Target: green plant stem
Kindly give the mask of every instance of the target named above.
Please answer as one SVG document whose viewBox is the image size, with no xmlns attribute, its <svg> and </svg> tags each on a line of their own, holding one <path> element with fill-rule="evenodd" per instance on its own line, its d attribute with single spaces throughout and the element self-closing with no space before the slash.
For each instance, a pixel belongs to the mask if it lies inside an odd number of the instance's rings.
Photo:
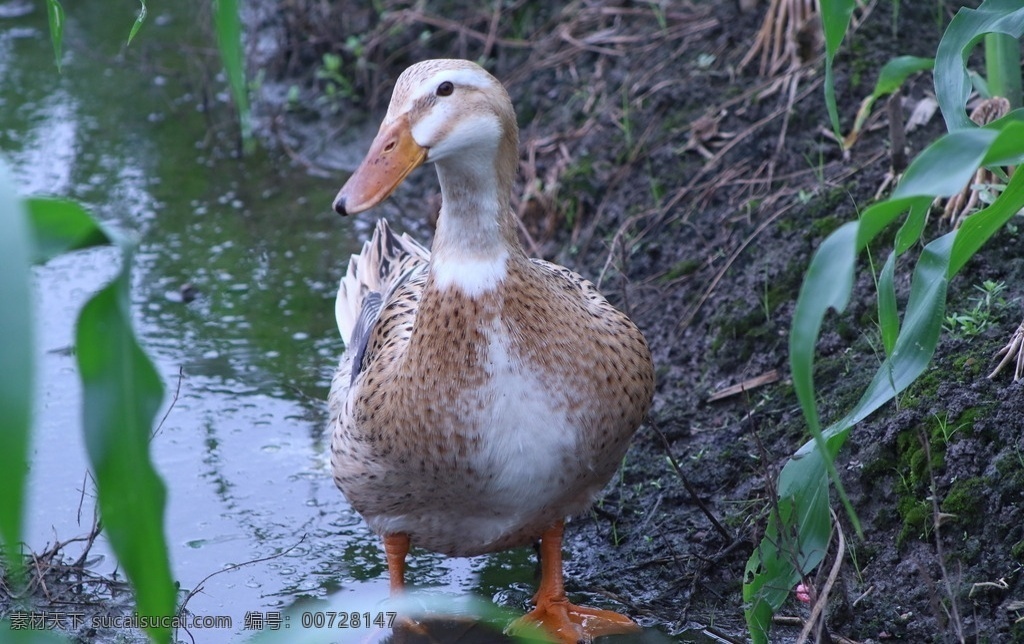
<svg viewBox="0 0 1024 644">
<path fill-rule="evenodd" d="M 984 38 L 987 81 L 991 96 L 1000 96 L 1009 100 L 1011 109 L 1022 107 L 1021 48 L 1019 40 L 1009 35 L 1001 33 L 987 33 Z"/>
</svg>

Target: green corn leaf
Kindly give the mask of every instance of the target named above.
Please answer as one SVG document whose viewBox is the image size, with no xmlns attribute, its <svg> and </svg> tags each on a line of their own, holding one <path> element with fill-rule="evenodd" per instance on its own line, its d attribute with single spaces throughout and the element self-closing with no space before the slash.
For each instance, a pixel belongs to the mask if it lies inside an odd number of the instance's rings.
<svg viewBox="0 0 1024 644">
<path fill-rule="evenodd" d="M 971 82 L 966 65 L 966 61 L 975 45 L 988 33 L 1002 33 L 1018 39 L 1024 34 L 1024 7 L 1019 0 L 986 0 L 977 9 L 961 8 L 954 17 L 943 36 L 936 52 L 934 77 L 936 96 L 949 131 L 976 127 L 970 120 L 966 112 L 966 103 L 971 91 Z"/>
<path fill-rule="evenodd" d="M 114 281 L 94 296 L 84 307 L 79 317 L 76 335 L 76 353 L 83 386 L 83 421 L 87 450 L 97 484 L 99 506 L 105 532 L 118 559 L 136 591 L 137 613 L 146 616 L 169 616 L 175 613 L 175 589 L 171 575 L 164 532 L 165 486 L 152 466 L 149 456 L 150 433 L 163 396 L 163 386 L 152 364 L 137 343 L 131 326 L 128 269 L 131 254 L 125 249 L 124 267 Z M 160 642 L 170 641 L 170 628 L 148 628 L 151 637 Z"/>
<path fill-rule="evenodd" d="M 976 129 L 955 131 L 943 136 L 927 148 L 915 159 L 892 195 L 892 199 L 923 196 L 951 196 L 961 191 L 973 177 L 984 158 L 989 145 L 995 140 L 997 134 L 990 129 Z"/>
<path fill-rule="evenodd" d="M 245 77 L 244 56 L 242 45 L 240 13 L 237 0 L 213 0 L 215 27 L 218 45 L 229 83 L 235 102 L 239 118 L 243 142 L 247 149 L 251 146 L 252 136 L 247 86 Z"/>
<path fill-rule="evenodd" d="M 905 252 L 920 239 L 928 219 L 931 203 L 923 200 L 913 200 L 907 219 L 903 225 L 899 230 L 895 242 L 895 248 L 897 255 L 901 254 Z"/>
<path fill-rule="evenodd" d="M 27 456 L 34 387 L 34 366 L 32 312 L 30 296 L 30 260 L 31 236 L 22 202 L 18 197 L 6 164 L 0 159 L 0 230 L 5 231 L 0 237 L 0 291 L 3 295 L 3 304 L 0 308 L 0 361 L 3 367 L 0 371 L 0 539 L 6 559 L 6 567 L 16 579 L 21 573 L 19 554 L 24 507 L 23 502 L 27 472 Z"/>
<path fill-rule="evenodd" d="M 140 9 L 138 14 L 129 34 L 126 45 L 130 45 L 132 41 L 142 26 L 147 16 L 147 8 L 145 0 L 139 0 L 140 4 Z"/>
<path fill-rule="evenodd" d="M 892 354 L 899 330 L 899 319 L 895 289 L 895 261 L 898 253 L 893 252 L 888 257 L 879 276 L 877 287 L 877 292 L 879 325 L 885 352 L 888 357 Z"/>
<path fill-rule="evenodd" d="M 828 501 L 830 479 L 837 482 L 832 462 L 854 426 L 908 387 L 929 365 L 941 333 L 947 283 L 978 249 L 1024 205 L 1024 172 L 1017 172 L 993 204 L 968 218 L 960 229 L 931 242 L 923 250 L 913 274 L 911 290 L 902 323 L 888 354 L 855 407 L 842 419 L 822 431 L 814 398 L 813 353 L 825 313 L 831 308 L 842 312 L 850 298 L 857 255 L 884 229 L 908 209 L 912 212 L 895 243 L 904 250 L 912 243 L 911 234 L 920 234 L 923 216 L 935 196 L 949 196 L 959 192 L 980 165 L 997 163 L 1024 155 L 1024 124 L 1020 109 L 985 127 L 951 132 L 933 143 L 914 160 L 891 198 L 869 207 L 857 222 L 848 223 L 833 232 L 814 254 L 798 299 L 790 339 L 791 364 L 794 386 L 812 437 L 784 466 L 778 481 L 779 514 L 768 525 L 762 542 L 748 562 L 744 586 L 747 622 L 755 642 L 765 642 L 772 612 L 778 609 L 793 584 L 819 564 L 827 548 L 831 530 Z M 885 267 L 879 288 L 890 289 L 889 280 Z M 889 325 L 896 324 L 894 310 L 884 314 Z"/>
<path fill-rule="evenodd" d="M 835 92 L 833 69 L 833 61 L 850 23 L 855 4 L 855 0 L 820 0 L 820 7 L 826 51 L 825 56 L 825 75 L 824 88 L 826 104 L 833 129 L 837 139 L 842 141 Z"/>
<path fill-rule="evenodd" d="M 115 241 L 86 211 L 81 205 L 73 201 L 62 199 L 38 197 L 29 197 L 26 202 L 34 239 L 33 262 L 43 263 L 58 255 L 71 251 L 99 245 L 108 245 Z"/>
<path fill-rule="evenodd" d="M 786 497 L 778 499 L 778 512 L 770 515 L 766 533 L 778 537 L 778 540 L 763 539 L 748 560 L 744 575 L 743 595 L 746 619 L 752 640 L 756 644 L 767 644 L 773 614 L 786 598 L 790 591 L 801 579 L 800 566 L 794 565 L 794 554 L 803 551 L 820 552 L 822 557 L 829 543 L 798 543 L 796 538 L 802 538 L 802 534 L 816 536 L 820 532 L 813 529 L 799 535 L 784 527 L 794 524 L 795 497 Z M 829 516 L 828 497 L 810 494 L 799 500 L 810 505 L 801 512 L 808 517 Z M 820 476 L 824 478 L 817 489 L 827 489 L 827 476 L 822 468 Z M 802 563 L 813 567 L 820 563 L 820 556 Z"/>
<path fill-rule="evenodd" d="M 831 522 L 829 510 L 829 469 L 833 459 L 846 440 L 852 426 L 883 405 L 920 375 L 931 359 L 940 333 L 945 301 L 946 265 L 941 261 L 943 252 L 948 256 L 954 232 L 927 246 L 915 272 L 905 321 L 890 357 L 885 360 L 854 410 L 803 446 L 786 464 L 780 474 L 778 493 L 779 506 L 793 509 L 787 514 L 780 514 L 780 520 L 768 524 L 764 538 L 748 562 L 744 586 L 745 610 L 749 629 L 755 642 L 766 642 L 771 614 L 780 607 L 794 584 L 820 564 L 827 550 L 831 534 Z"/>
<path fill-rule="evenodd" d="M 47 11 L 51 41 L 54 51 L 55 65 L 60 73 L 62 66 L 62 48 L 63 30 L 65 17 L 63 7 L 58 0 L 46 0 Z"/>
<path fill-rule="evenodd" d="M 822 322 L 828 309 L 843 311 L 848 303 L 853 284 L 857 226 L 855 221 L 842 226 L 826 238 L 815 254 L 807 270 L 798 299 L 798 305 L 794 313 L 790 335 L 790 361 L 796 395 L 801 402 L 805 418 L 812 432 L 820 431 L 820 423 L 814 399 L 813 373 L 814 343 L 807 340 L 819 336 Z M 833 284 L 835 288 L 829 288 L 827 284 Z"/>
<path fill-rule="evenodd" d="M 790 361 L 794 387 L 810 432 L 816 442 L 824 449 L 819 417 L 814 397 L 813 370 L 815 342 L 807 339 L 817 339 L 825 315 L 830 308 L 840 312 L 847 306 L 853 285 L 856 255 L 860 248 L 857 244 L 858 222 L 850 222 L 837 229 L 824 241 L 812 260 L 802 285 L 790 332 Z M 833 465 L 830 460 L 825 464 L 829 477 L 836 482 L 839 495 L 859 530 L 854 513 Z M 783 482 L 780 478 L 780 496 Z"/>
<path fill-rule="evenodd" d="M 898 90 L 909 76 L 920 71 L 931 70 L 934 65 L 934 59 L 911 56 L 901 56 L 888 61 L 882 68 L 871 96 L 876 100 L 881 97 L 894 92 Z"/>
<path fill-rule="evenodd" d="M 961 226 L 952 250 L 949 271 L 950 276 L 956 274 L 982 246 L 990 238 L 1024 207 L 1024 172 L 1018 171 L 1013 174 L 1009 182 L 998 198 L 988 207 L 968 217 Z M 1013 127 L 1008 127 L 1001 138 L 1015 139 L 1019 147 L 1024 148 L 1024 124 L 1018 124 Z"/>
<path fill-rule="evenodd" d="M 1024 129 L 1024 109 L 1019 109 L 1011 112 L 1002 118 L 981 128 L 981 130 L 992 130 L 1001 132 L 989 147 L 981 164 L 987 167 L 1018 165 L 1024 162 L 1024 148 L 1021 144 L 1021 139 L 1017 138 Z"/>
<path fill-rule="evenodd" d="M 932 69 L 934 63 L 933 59 L 910 56 L 901 56 L 888 61 L 881 70 L 872 94 L 865 98 L 858 111 L 851 133 L 842 140 L 844 148 L 849 149 L 858 138 L 865 122 L 870 115 L 874 103 L 881 97 L 896 92 L 910 75 L 925 70 Z"/>
</svg>

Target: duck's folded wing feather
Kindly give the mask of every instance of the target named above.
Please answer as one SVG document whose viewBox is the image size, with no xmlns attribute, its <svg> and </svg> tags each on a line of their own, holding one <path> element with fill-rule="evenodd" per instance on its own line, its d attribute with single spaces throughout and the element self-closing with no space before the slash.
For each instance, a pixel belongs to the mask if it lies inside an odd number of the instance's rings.
<svg viewBox="0 0 1024 644">
<path fill-rule="evenodd" d="M 373 328 L 379 318 L 383 300 L 382 293 L 374 291 L 366 294 L 362 303 L 362 307 L 354 325 L 351 336 L 347 344 L 347 351 L 352 352 L 351 375 L 350 383 L 354 381 L 362 369 L 362 360 Z"/>
<path fill-rule="evenodd" d="M 363 302 L 373 292 L 387 301 L 390 294 L 408 278 L 409 273 L 429 260 L 430 252 L 407 234 L 396 235 L 390 228 L 385 219 L 380 219 L 372 236 L 363 246 L 361 252 L 351 256 L 345 276 L 341 279 L 337 295 L 335 310 L 339 331 L 346 343 L 351 344 L 357 322 L 363 317 L 364 307 Z M 367 324 L 366 331 L 373 326 Z"/>
</svg>

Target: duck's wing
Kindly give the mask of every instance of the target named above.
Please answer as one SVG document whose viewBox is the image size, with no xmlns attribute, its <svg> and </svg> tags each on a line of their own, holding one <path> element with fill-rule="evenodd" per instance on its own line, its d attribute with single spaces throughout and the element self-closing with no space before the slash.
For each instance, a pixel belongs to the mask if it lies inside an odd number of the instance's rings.
<svg viewBox="0 0 1024 644">
<path fill-rule="evenodd" d="M 340 368 L 348 371 L 348 377 L 343 379 L 343 385 L 348 387 L 376 352 L 372 349 L 367 353 L 368 346 L 375 329 L 381 321 L 381 313 L 386 304 L 409 296 L 409 281 L 412 276 L 424 273 L 430 255 L 429 251 L 407 234 L 397 235 L 382 218 L 378 222 L 372 237 L 364 245 L 361 252 L 350 258 L 347 272 L 340 282 L 335 307 L 336 317 L 339 331 L 346 342 L 346 350 Z M 399 314 L 414 315 L 409 307 L 399 307 Z M 400 326 L 407 326 L 400 320 L 387 320 L 389 328 L 396 322 Z"/>
<path fill-rule="evenodd" d="M 356 343 L 354 333 L 359 322 L 365 319 L 370 321 L 363 332 L 373 327 L 372 321 L 362 312 L 369 294 L 376 292 L 381 298 L 398 287 L 407 279 L 409 274 L 429 262 L 430 252 L 407 234 L 398 235 L 393 232 L 385 219 L 379 219 L 371 239 L 364 243 L 361 253 L 351 256 L 346 274 L 340 281 L 335 307 L 336 316 L 339 332 L 349 348 Z"/>
</svg>

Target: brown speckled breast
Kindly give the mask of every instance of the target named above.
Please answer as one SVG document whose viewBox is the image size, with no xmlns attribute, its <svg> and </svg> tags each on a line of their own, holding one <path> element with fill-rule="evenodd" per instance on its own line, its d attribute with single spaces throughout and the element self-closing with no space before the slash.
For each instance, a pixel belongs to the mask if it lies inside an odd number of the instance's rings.
<svg viewBox="0 0 1024 644">
<path fill-rule="evenodd" d="M 456 289 L 436 290 L 425 268 L 390 295 L 369 341 L 361 372 L 351 386 L 344 357 L 332 390 L 332 464 L 335 482 L 377 533 L 408 532 L 414 545 L 460 557 L 526 544 L 557 520 L 584 511 L 613 474 L 650 405 L 655 384 L 650 354 L 641 332 L 579 275 L 552 263 L 513 256 L 500 287 L 474 299 Z"/>
</svg>

